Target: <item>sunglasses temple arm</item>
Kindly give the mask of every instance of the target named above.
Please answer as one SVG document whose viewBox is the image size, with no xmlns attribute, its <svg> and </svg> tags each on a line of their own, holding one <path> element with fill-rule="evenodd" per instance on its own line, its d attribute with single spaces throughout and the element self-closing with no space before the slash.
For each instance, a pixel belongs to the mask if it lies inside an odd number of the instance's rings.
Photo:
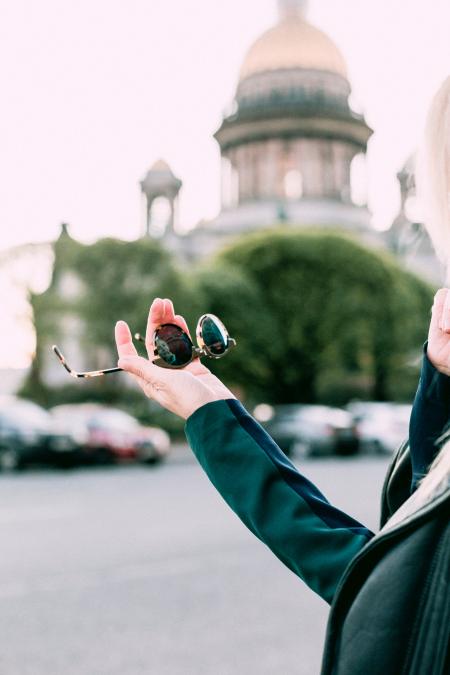
<svg viewBox="0 0 450 675">
<path fill-rule="evenodd" d="M 77 378 L 90 378 L 97 377 L 117 372 L 121 372 L 123 370 L 118 367 L 94 371 L 78 372 L 70 368 L 61 352 L 57 346 L 53 344 L 52 348 L 60 362 L 66 370 L 72 377 Z"/>
</svg>

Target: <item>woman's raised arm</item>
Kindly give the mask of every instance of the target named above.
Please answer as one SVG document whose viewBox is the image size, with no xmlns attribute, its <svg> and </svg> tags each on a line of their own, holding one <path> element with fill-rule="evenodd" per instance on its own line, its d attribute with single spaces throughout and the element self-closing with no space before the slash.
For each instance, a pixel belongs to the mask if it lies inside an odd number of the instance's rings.
<svg viewBox="0 0 450 675">
<path fill-rule="evenodd" d="M 331 602 L 340 579 L 348 564 L 374 534 L 352 518 L 330 504 L 314 485 L 297 470 L 266 432 L 233 396 L 230 391 L 197 360 L 182 370 L 163 369 L 136 355 L 126 323 L 119 323 L 116 329 L 117 345 L 120 357 L 119 365 L 135 377 L 146 394 L 168 409 L 186 419 L 186 434 L 191 447 L 211 481 L 227 503 L 253 533 L 262 541 L 296 574 L 326 601 Z M 158 300 L 151 307 L 147 336 L 152 335 L 156 324 L 166 321 L 177 321 L 171 302 Z M 147 341 L 148 354 L 153 354 L 153 345 Z"/>
</svg>

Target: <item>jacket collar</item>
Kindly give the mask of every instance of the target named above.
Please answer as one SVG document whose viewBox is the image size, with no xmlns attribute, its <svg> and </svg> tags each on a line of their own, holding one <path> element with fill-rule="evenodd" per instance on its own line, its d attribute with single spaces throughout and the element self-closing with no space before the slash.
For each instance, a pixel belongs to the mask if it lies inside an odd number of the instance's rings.
<svg viewBox="0 0 450 675">
<path fill-rule="evenodd" d="M 386 533 L 407 525 L 412 522 L 424 516 L 450 499 L 450 475 L 446 474 L 443 478 L 432 492 L 424 499 L 420 487 L 415 491 L 387 522 L 376 537 L 381 536 Z"/>
</svg>

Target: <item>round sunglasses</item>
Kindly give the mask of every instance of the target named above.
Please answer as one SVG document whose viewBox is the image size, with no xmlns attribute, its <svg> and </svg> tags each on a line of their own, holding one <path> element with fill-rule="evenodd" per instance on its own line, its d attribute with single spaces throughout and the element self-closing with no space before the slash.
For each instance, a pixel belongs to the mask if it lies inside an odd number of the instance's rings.
<svg viewBox="0 0 450 675">
<path fill-rule="evenodd" d="M 226 355 L 230 349 L 236 345 L 236 341 L 230 337 L 223 323 L 214 314 L 205 314 L 198 320 L 196 331 L 197 348 L 195 347 L 189 335 L 178 325 L 169 323 L 160 325 L 154 332 L 152 340 L 155 347 L 154 354 L 157 358 L 152 362 L 160 367 L 176 369 L 184 368 L 195 359 L 205 356 L 209 358 L 219 359 Z M 57 346 L 53 345 L 53 350 L 63 366 L 73 378 L 92 378 L 122 371 L 122 369 L 117 367 L 94 371 L 80 372 L 73 370 L 68 364 L 65 358 Z M 134 339 L 145 343 L 145 338 L 137 332 Z"/>
<path fill-rule="evenodd" d="M 219 359 L 226 355 L 230 349 L 236 345 L 236 341 L 230 337 L 223 323 L 214 314 L 205 314 L 198 320 L 196 331 L 197 348 L 195 347 L 189 335 L 179 325 L 167 323 L 160 326 L 154 332 L 152 341 L 155 346 L 154 355 L 158 357 L 152 362 L 160 367 L 177 369 L 185 367 L 195 359 L 204 356 L 215 359 Z M 140 341 L 146 341 L 138 332 L 134 337 Z"/>
</svg>

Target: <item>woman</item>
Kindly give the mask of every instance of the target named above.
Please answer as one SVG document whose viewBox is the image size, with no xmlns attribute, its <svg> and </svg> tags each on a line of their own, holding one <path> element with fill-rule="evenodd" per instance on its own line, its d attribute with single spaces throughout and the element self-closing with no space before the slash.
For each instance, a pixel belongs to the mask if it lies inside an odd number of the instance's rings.
<svg viewBox="0 0 450 675">
<path fill-rule="evenodd" d="M 421 377 L 411 422 L 411 448 L 406 444 L 400 449 L 387 475 L 382 502 L 382 530 L 376 535 L 355 520 L 331 505 L 315 486 L 302 476 L 226 387 L 197 360 L 179 372 L 162 369 L 137 355 L 128 326 L 120 321 L 115 328 L 120 367 L 134 376 L 147 396 L 186 420 L 186 432 L 190 445 L 213 484 L 250 530 L 271 548 L 274 553 L 331 606 L 323 664 L 322 675 L 443 675 L 450 672 L 450 522 L 450 442 L 439 451 L 435 443 L 442 434 L 450 416 L 450 293 L 442 288 L 435 297 Z M 438 194 L 428 193 L 433 210 L 428 215 L 431 234 L 440 249 L 450 252 L 450 217 L 448 212 L 450 135 L 447 124 L 450 117 L 450 77 L 435 98 L 429 117 L 429 136 L 425 160 L 430 176 L 440 178 L 432 184 Z M 147 350 L 153 356 L 152 334 L 161 323 L 176 323 L 187 331 L 185 319 L 175 314 L 171 300 L 156 299 L 151 306 L 147 329 Z M 435 133 L 436 118 L 445 137 Z"/>
</svg>

